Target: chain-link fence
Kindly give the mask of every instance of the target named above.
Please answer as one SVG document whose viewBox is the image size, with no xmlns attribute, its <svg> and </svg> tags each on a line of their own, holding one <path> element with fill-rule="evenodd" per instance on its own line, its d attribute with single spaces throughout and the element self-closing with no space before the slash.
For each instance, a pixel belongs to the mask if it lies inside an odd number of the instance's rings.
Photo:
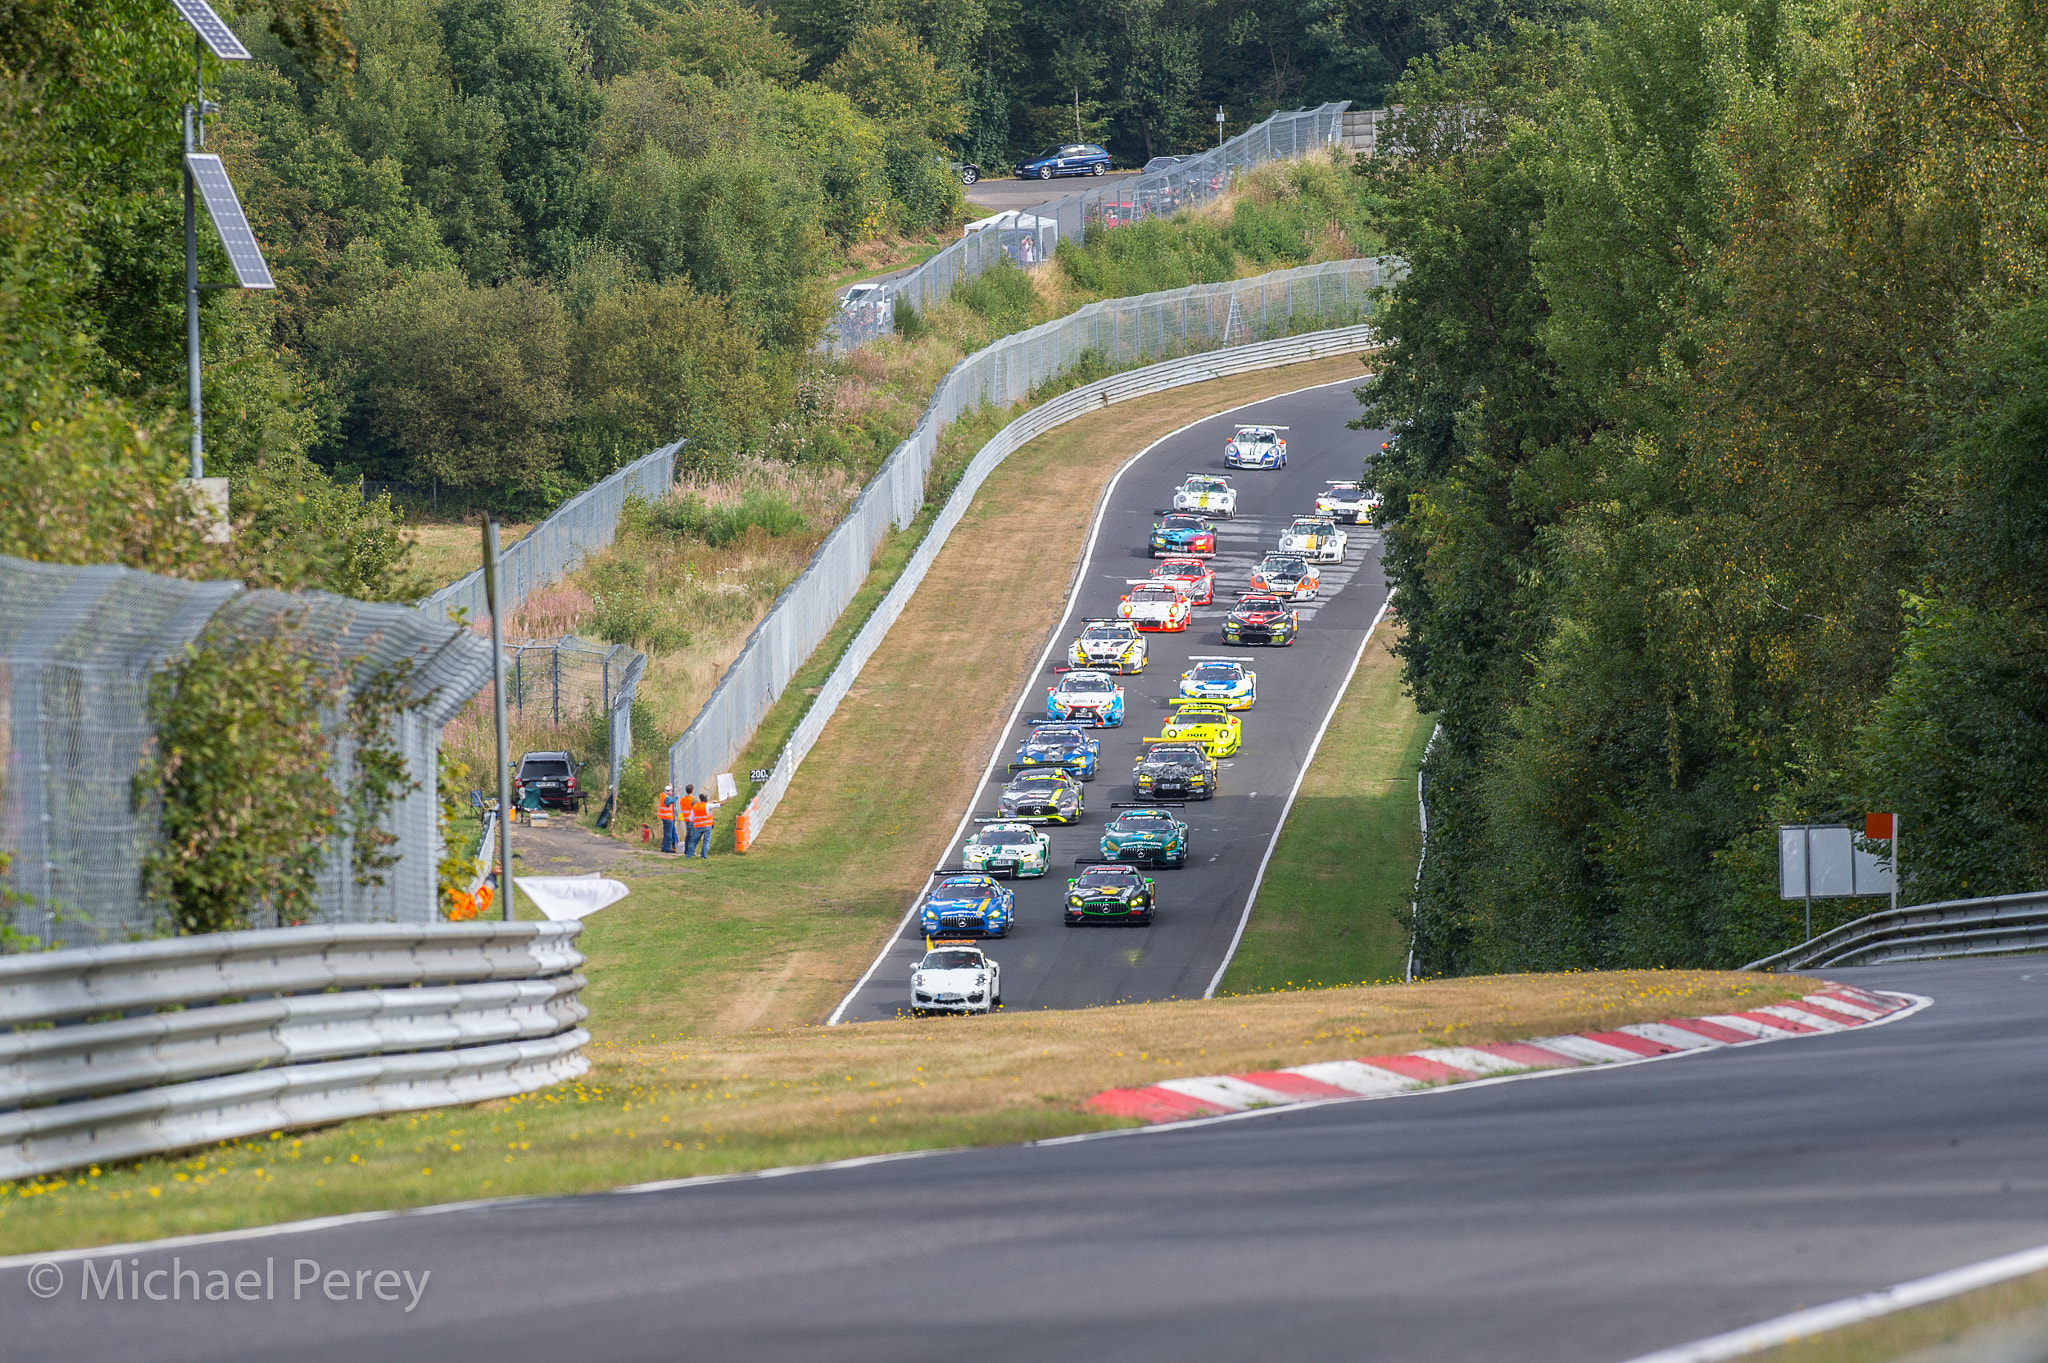
<svg viewBox="0 0 2048 1363">
<path fill-rule="evenodd" d="M 745 643 L 698 716 L 670 750 L 671 782 L 705 784 L 718 773 L 728 771 L 790 679 L 834 625 L 867 576 L 873 553 L 891 526 L 906 528 L 923 506 L 926 480 L 942 429 L 964 414 L 984 406 L 1002 408 L 1017 403 L 1091 353 L 1112 369 L 1366 320 L 1385 267 L 1376 259 L 1331 262 L 1247 279 L 1090 304 L 1068 316 L 997 341 L 963 360 L 942 381 L 911 436 L 898 446 L 818 549 L 803 574 L 782 593 Z"/>
<path fill-rule="evenodd" d="M 1025 266 L 1049 259 L 1061 241 L 1085 242 L 1089 234 L 1206 203 L 1227 190 L 1238 172 L 1277 159 L 1292 159 L 1344 139 L 1347 100 L 1309 110 L 1277 114 L 1215 148 L 1162 171 L 1113 181 L 1025 210 L 998 214 L 989 226 L 976 230 L 907 273 L 861 293 L 846 304 L 825 337 L 826 349 L 850 351 L 891 330 L 898 299 L 920 312 L 946 299 L 960 282 L 974 278 L 1003 258 Z"/>
<path fill-rule="evenodd" d="M 676 455 L 683 442 L 678 441 L 644 456 L 571 498 L 501 554 L 501 585 L 508 615 L 517 610 L 530 592 L 561 579 L 592 552 L 612 543 L 617 519 L 628 497 L 637 494 L 650 501 L 659 500 L 673 481 Z M 420 610 L 437 619 L 460 616 L 474 623 L 488 618 L 482 566 L 421 602 Z"/>
<path fill-rule="evenodd" d="M 52 945 L 79 945 L 151 935 L 162 928 L 159 908 L 145 898 L 140 868 L 159 831 L 158 815 L 135 797 L 135 781 L 151 739 L 149 680 L 213 624 L 242 637 L 289 631 L 303 647 L 345 664 L 353 691 L 409 660 L 405 696 L 393 737 L 405 757 L 407 789 L 380 821 L 396 838 L 381 886 L 358 885 L 346 843 L 330 848 L 319 880 L 315 911 L 327 922 L 422 921 L 436 918 L 439 856 L 437 754 L 441 727 L 490 676 L 489 647 L 460 629 L 401 606 L 363 603 L 318 593 L 245 592 L 233 582 L 186 582 L 114 566 L 68 567 L 0 557 L 0 701 L 5 704 L 7 763 L 0 781 L 0 853 L 5 855 L 6 916 L 15 930 Z M 343 786 L 353 777 L 353 753 L 337 743 L 334 777 Z"/>
</svg>

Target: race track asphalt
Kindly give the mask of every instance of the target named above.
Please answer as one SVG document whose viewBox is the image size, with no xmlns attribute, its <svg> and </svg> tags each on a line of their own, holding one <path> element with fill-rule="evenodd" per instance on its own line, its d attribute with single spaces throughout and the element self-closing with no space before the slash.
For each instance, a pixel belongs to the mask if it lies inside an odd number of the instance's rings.
<svg viewBox="0 0 2048 1363">
<path fill-rule="evenodd" d="M 274 1301 L 79 1301 L 80 1262 L 59 1263 L 56 1295 L 38 1301 L 26 1265 L 0 1267 L 8 1361 L 388 1360 L 464 1363 L 655 1360 L 852 1363 L 910 1358 L 1169 1361 L 1317 1359 L 1468 1363 L 1617 1363 L 1649 1350 L 2048 1241 L 2048 961 L 2012 958 L 1838 971 L 1841 980 L 1931 997 L 1921 1013 L 1868 1029 L 1383 1101 L 1339 1103 L 1105 1138 L 968 1151 L 652 1191 L 478 1207 L 100 1258 L 98 1282 L 115 1261 L 142 1275 L 171 1268 L 275 1275 Z M 433 1274 L 416 1309 L 374 1299 L 377 1270 Z M 291 1298 L 300 1259 L 369 1299 Z"/>
<path fill-rule="evenodd" d="M 1222 647 L 1219 626 L 1256 565 L 1295 516 L 1309 512 L 1328 480 L 1358 479 L 1366 450 L 1376 450 L 1383 435 L 1345 430 L 1358 411 L 1352 380 L 1259 402 L 1211 417 L 1161 442 L 1123 472 L 1110 490 L 1053 652 L 1026 689 L 1023 711 L 1006 731 L 1000 757 L 974 800 L 975 812 L 992 814 L 1015 746 L 1044 713 L 1044 694 L 1084 618 L 1112 616 L 1131 579 L 1149 577 L 1153 564 L 1147 546 L 1153 524 L 1188 470 L 1224 473 L 1223 446 L 1238 424 L 1288 425 L 1289 461 L 1285 470 L 1233 472 L 1239 512 L 1218 525 L 1216 604 L 1197 608 L 1186 632 L 1147 634 L 1150 660 L 1144 674 L 1122 677 L 1128 711 L 1123 726 L 1091 731 L 1101 742 L 1100 774 L 1085 786 L 1085 815 L 1077 825 L 1051 827 L 1053 867 L 1046 877 L 1015 881 L 1017 924 L 1007 938 L 986 943 L 1001 968 L 1006 1011 L 1202 996 L 1230 948 L 1280 814 L 1386 594 L 1376 530 L 1353 526 L 1346 561 L 1322 566 L 1322 594 L 1299 605 L 1300 639 L 1292 647 Z M 1146 734 L 1157 734 L 1193 653 L 1247 657 L 1258 678 L 1256 705 L 1242 713 L 1243 749 L 1219 765 L 1220 796 L 1175 811 L 1192 826 L 1190 866 L 1153 871 L 1161 907 L 1149 928 L 1067 928 L 1063 922 L 1065 883 L 1078 856 L 1099 857 L 1102 828 L 1133 795 L 1129 779 Z M 914 926 L 897 937 L 840 1014 L 844 1022 L 893 1018 L 908 1006 L 911 967 L 924 953 L 924 938 Z M 970 824 L 942 863 L 958 865 Z M 964 811 L 935 808 L 932 818 L 953 824 Z"/>
</svg>

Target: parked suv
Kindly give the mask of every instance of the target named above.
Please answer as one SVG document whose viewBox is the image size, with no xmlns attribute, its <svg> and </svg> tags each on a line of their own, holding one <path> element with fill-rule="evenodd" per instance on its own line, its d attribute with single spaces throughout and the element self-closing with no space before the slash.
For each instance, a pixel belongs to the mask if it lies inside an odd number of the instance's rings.
<svg viewBox="0 0 2048 1363">
<path fill-rule="evenodd" d="M 535 751 L 523 754 L 514 783 L 514 804 L 523 804 L 527 793 L 532 792 L 545 807 L 567 810 L 572 813 L 580 812 L 584 798 L 576 773 L 580 766 L 568 752 Z"/>
<path fill-rule="evenodd" d="M 1085 175 L 1101 175 L 1109 169 L 1109 154 L 1099 145 L 1075 143 L 1055 147 L 1037 157 L 1018 164 L 1013 170 L 1017 178 L 1046 180 L 1058 176 Z"/>
</svg>

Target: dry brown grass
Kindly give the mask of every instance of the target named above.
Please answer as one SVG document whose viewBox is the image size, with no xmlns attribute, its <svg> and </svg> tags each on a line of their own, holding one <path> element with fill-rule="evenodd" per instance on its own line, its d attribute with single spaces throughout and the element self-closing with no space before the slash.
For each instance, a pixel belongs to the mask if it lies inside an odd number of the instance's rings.
<svg viewBox="0 0 2048 1363">
<path fill-rule="evenodd" d="M 406 565 L 409 569 L 437 587 L 454 582 L 481 567 L 481 533 L 477 523 L 416 521 L 407 524 L 402 531 L 403 537 L 413 546 Z M 508 547 L 531 529 L 531 523 L 500 523 L 500 546 Z"/>
</svg>

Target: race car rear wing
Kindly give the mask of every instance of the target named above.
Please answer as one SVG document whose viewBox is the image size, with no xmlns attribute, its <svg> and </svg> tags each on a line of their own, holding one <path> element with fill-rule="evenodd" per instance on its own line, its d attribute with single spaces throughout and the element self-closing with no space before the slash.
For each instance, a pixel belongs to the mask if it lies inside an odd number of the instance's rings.
<svg viewBox="0 0 2048 1363">
<path fill-rule="evenodd" d="M 942 866 L 935 869 L 928 878 L 935 879 L 942 877 L 965 874 L 984 874 L 996 879 L 1016 879 L 1016 871 L 1014 867 L 997 869 L 961 865 L 959 866 Z"/>
<path fill-rule="evenodd" d="M 1006 815 L 976 816 L 972 821 L 979 825 L 1000 823 L 1046 824 L 1058 822 L 1057 816 L 1043 815 L 1010 814 Z"/>
<path fill-rule="evenodd" d="M 1127 802 L 1112 802 L 1110 808 L 1121 809 L 1183 808 L 1189 803 L 1184 800 L 1177 801 Z"/>
<path fill-rule="evenodd" d="M 1254 657 L 1243 655 L 1189 655 L 1189 661 L 1197 662 L 1210 661 L 1223 661 L 1248 663 L 1258 661 Z"/>
<path fill-rule="evenodd" d="M 1174 864 L 1167 859 L 1162 850 L 1160 854 L 1140 857 L 1110 858 L 1076 858 L 1074 864 L 1079 866 L 1122 865 L 1126 866 L 1155 868 Z"/>
<path fill-rule="evenodd" d="M 1068 760 L 1078 763 L 1086 762 L 1084 758 L 1077 757 L 1072 759 L 1051 760 L 1034 763 L 1011 763 L 1006 766 L 1006 773 L 1014 773 L 1022 771 L 1063 771 Z"/>
</svg>

